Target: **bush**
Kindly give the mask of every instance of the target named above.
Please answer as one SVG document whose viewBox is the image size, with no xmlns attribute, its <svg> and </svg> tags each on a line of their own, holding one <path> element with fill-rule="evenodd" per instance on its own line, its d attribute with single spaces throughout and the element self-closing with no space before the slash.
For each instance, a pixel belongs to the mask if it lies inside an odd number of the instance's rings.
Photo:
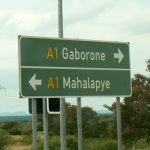
<svg viewBox="0 0 150 150">
<path fill-rule="evenodd" d="M 8 132 L 9 134 L 14 135 L 20 135 L 21 133 L 22 127 L 20 123 L 13 121 L 9 122 L 7 122 L 3 124 L 2 129 Z"/>
<path fill-rule="evenodd" d="M 9 134 L 12 135 L 21 135 L 21 128 L 15 127 L 11 128 L 13 129 L 8 130 Z"/>
<path fill-rule="evenodd" d="M 38 146 L 38 150 L 43 150 L 44 149 L 44 145 L 43 147 L 44 144 L 43 141 L 39 141 Z"/>
<path fill-rule="evenodd" d="M 5 150 L 7 145 L 9 144 L 10 138 L 8 134 L 8 133 L 3 130 L 0 130 L 0 150 Z"/>
<path fill-rule="evenodd" d="M 60 143 L 59 136 L 52 136 L 54 137 L 50 137 L 49 142 L 49 146 L 48 146 L 50 150 L 60 150 Z M 38 145 L 38 150 L 43 150 L 44 148 L 43 144 L 44 146 L 43 140 L 39 140 Z"/>
<path fill-rule="evenodd" d="M 89 150 L 117 150 L 117 144 L 115 140 L 106 138 L 87 138 L 89 139 L 84 139 L 84 149 Z"/>
<path fill-rule="evenodd" d="M 67 150 L 77 150 L 78 149 L 78 145 L 77 138 L 74 136 L 68 135 L 66 139 L 67 143 Z M 52 136 L 54 137 L 50 137 L 49 144 L 49 149 L 52 150 L 60 150 L 60 139 L 59 138 L 61 137 L 57 136 Z M 43 141 L 39 141 L 38 146 L 38 150 L 43 150 L 44 149 L 43 146 Z"/>
<path fill-rule="evenodd" d="M 25 125 L 22 129 L 22 133 L 21 131 L 22 135 L 32 135 L 32 128 L 31 124 L 29 124 Z"/>
<path fill-rule="evenodd" d="M 117 150 L 117 145 L 116 141 L 111 140 L 107 140 L 109 141 L 106 141 L 102 147 L 102 150 Z"/>
<path fill-rule="evenodd" d="M 77 150 L 78 148 L 78 142 L 76 137 L 71 135 L 70 135 L 68 136 L 67 137 L 67 146 L 69 150 Z"/>
<path fill-rule="evenodd" d="M 29 145 L 32 144 L 32 137 L 30 136 L 25 135 L 23 136 L 22 137 L 22 138 L 20 142 L 25 145 Z"/>
<path fill-rule="evenodd" d="M 54 137 L 50 138 L 49 145 L 50 149 L 59 150 L 60 150 L 60 141 L 59 136 L 52 136 Z"/>
<path fill-rule="evenodd" d="M 66 137 L 67 147 L 67 149 L 70 150 L 77 150 L 78 149 L 78 145 L 77 138 L 75 136 L 69 135 Z M 60 150 L 60 137 L 58 136 L 54 136 L 50 138 L 49 144 L 49 148 L 52 149 L 56 150 Z"/>
</svg>

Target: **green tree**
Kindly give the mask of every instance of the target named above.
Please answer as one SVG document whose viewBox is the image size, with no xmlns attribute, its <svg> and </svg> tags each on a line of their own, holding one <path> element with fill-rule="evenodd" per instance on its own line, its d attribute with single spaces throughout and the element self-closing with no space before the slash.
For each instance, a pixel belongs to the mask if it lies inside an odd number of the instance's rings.
<svg viewBox="0 0 150 150">
<path fill-rule="evenodd" d="M 101 116 L 98 115 L 92 108 L 88 107 L 83 107 L 82 110 L 82 116 L 83 132 L 83 136 L 86 137 L 105 137 L 111 134 L 109 134 L 110 128 L 108 131 L 109 125 L 109 121 L 108 121 Z M 77 136 L 77 106 L 66 103 L 66 117 L 67 135 Z M 49 134 L 54 135 L 59 135 L 60 133 L 60 119 L 59 115 L 49 115 Z"/>
<path fill-rule="evenodd" d="M 14 121 L 9 121 L 11 122 L 7 122 L 3 124 L 2 129 L 6 130 L 9 134 L 16 135 L 22 134 L 21 133 L 22 127 L 21 123 Z"/>
<path fill-rule="evenodd" d="M 149 58 L 146 62 L 147 66 L 147 71 L 149 71 L 150 73 L 150 60 Z"/>
<path fill-rule="evenodd" d="M 132 93 L 131 97 L 128 97 L 124 98 L 124 102 L 121 104 L 121 108 L 122 112 L 121 113 L 122 123 L 123 137 L 123 141 L 127 146 L 131 146 L 134 141 L 135 144 L 137 140 L 144 137 L 145 138 L 146 137 L 147 141 L 150 137 L 150 116 L 149 118 L 150 112 L 150 78 L 142 75 L 140 74 L 136 74 L 132 80 Z M 115 103 L 111 106 L 104 106 L 111 110 L 115 112 L 116 112 L 116 105 Z M 114 121 L 114 132 L 116 136 L 116 121 Z"/>
<path fill-rule="evenodd" d="M 32 135 L 32 127 L 31 123 L 28 123 L 23 126 L 21 131 L 22 135 Z"/>
<path fill-rule="evenodd" d="M 67 133 L 71 135 L 76 135 L 77 133 L 77 107 L 75 105 L 67 104 L 66 105 L 66 115 L 67 119 L 66 117 L 67 123 Z"/>
<path fill-rule="evenodd" d="M 105 116 L 102 116 L 96 113 L 97 112 L 92 109 L 93 108 L 87 107 L 83 107 L 82 110 L 82 114 L 83 114 L 82 118 L 83 122 L 83 136 L 86 137 L 90 138 L 92 137 L 97 138 L 102 137 L 100 138 L 108 137 L 110 136 L 109 131 L 110 131 L 109 122 Z"/>
<path fill-rule="evenodd" d="M 6 146 L 9 144 L 10 138 L 7 132 L 3 130 L 0 129 L 0 150 L 6 150 Z"/>
<path fill-rule="evenodd" d="M 50 128 L 49 133 L 51 135 L 59 135 L 60 133 L 60 115 L 55 115 L 57 114 L 53 115 L 49 115 L 49 130 Z"/>
</svg>

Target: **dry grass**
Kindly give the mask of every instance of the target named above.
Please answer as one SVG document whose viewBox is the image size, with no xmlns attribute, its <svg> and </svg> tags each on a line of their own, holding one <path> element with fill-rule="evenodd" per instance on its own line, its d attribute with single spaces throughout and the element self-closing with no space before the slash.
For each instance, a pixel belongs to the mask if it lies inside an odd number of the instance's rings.
<svg viewBox="0 0 150 150">
<path fill-rule="evenodd" d="M 22 138 L 22 136 L 18 135 L 12 135 L 10 136 L 13 140 L 18 141 L 20 141 Z"/>
<path fill-rule="evenodd" d="M 11 135 L 11 141 L 12 141 L 10 145 L 8 145 L 7 149 L 10 150 L 32 150 L 32 138 L 30 137 L 25 136 L 21 135 Z M 43 140 L 43 133 L 42 132 L 38 132 L 38 138 L 39 142 L 41 140 Z"/>
<path fill-rule="evenodd" d="M 7 149 L 10 150 L 32 150 L 32 147 L 31 142 L 30 144 L 28 143 L 29 144 L 25 143 L 28 139 L 29 139 L 29 142 L 30 140 L 28 137 L 27 137 L 19 135 L 11 135 L 11 141 L 12 141 L 10 145 L 8 145 Z"/>
<path fill-rule="evenodd" d="M 32 146 L 30 145 L 23 145 L 25 146 L 21 145 L 10 145 L 6 148 L 9 150 L 32 150 Z"/>
</svg>

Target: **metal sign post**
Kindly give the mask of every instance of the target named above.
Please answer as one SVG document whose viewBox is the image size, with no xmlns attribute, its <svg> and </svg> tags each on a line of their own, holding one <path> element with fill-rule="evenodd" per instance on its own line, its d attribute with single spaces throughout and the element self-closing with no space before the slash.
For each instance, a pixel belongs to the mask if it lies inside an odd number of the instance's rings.
<svg viewBox="0 0 150 150">
<path fill-rule="evenodd" d="M 67 149 L 66 144 L 66 117 L 65 102 L 65 98 L 61 98 L 60 101 L 60 132 L 61 150 L 65 150 Z M 59 38 L 63 38 L 63 15 L 62 4 L 62 0 L 58 0 L 58 30 Z"/>
<path fill-rule="evenodd" d="M 83 145 L 82 132 L 82 114 L 81 103 L 81 99 L 79 96 L 77 99 L 77 117 L 78 131 L 78 150 L 82 150 L 83 149 Z"/>
<path fill-rule="evenodd" d="M 65 102 L 65 98 L 61 98 L 60 103 L 60 138 L 61 146 L 61 150 L 66 150 L 67 149 L 66 142 L 66 113 Z"/>
<path fill-rule="evenodd" d="M 118 150 L 122 150 L 122 135 L 121 122 L 121 116 L 120 103 L 120 97 L 116 97 L 116 103 L 117 117 L 117 130 L 118 144 Z"/>
<path fill-rule="evenodd" d="M 45 98 L 43 98 L 43 122 L 44 136 L 44 150 L 48 150 L 48 119 L 47 106 L 47 99 Z"/>
<path fill-rule="evenodd" d="M 32 125 L 33 139 L 33 150 L 37 150 L 38 148 L 38 147 L 37 144 L 38 146 L 37 139 L 37 116 L 36 103 L 36 99 L 32 99 Z"/>
</svg>

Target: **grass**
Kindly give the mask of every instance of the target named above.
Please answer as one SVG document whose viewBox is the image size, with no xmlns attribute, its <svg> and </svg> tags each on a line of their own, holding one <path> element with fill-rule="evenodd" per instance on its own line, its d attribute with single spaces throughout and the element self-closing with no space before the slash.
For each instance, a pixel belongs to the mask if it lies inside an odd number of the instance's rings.
<svg viewBox="0 0 150 150">
<path fill-rule="evenodd" d="M 9 150 L 32 150 L 32 138 L 33 137 L 29 136 L 21 135 L 23 136 L 19 135 L 11 135 L 10 138 L 10 140 L 11 138 L 10 143 L 7 148 Z"/>
<path fill-rule="evenodd" d="M 7 148 L 9 150 L 32 150 L 32 136 L 20 135 L 11 135 L 10 138 L 11 138 L 10 143 Z M 42 141 L 43 139 L 43 135 L 40 131 L 38 134 L 38 141 Z"/>
<path fill-rule="evenodd" d="M 150 150 L 150 143 L 146 143 L 145 139 L 142 139 L 138 140 L 138 141 L 135 145 L 135 147 L 139 149 L 140 150 Z"/>
<path fill-rule="evenodd" d="M 83 149 L 86 150 L 117 150 L 116 145 L 117 147 L 117 141 L 112 139 L 94 138 L 87 138 L 89 139 L 84 139 L 83 145 Z M 16 136 L 11 136 L 11 141 L 10 145 L 7 146 L 8 150 L 32 150 L 32 137 L 30 136 L 22 136 L 20 135 L 18 136 L 14 135 Z M 135 146 L 137 150 L 150 150 L 150 144 L 147 144 L 144 139 L 142 139 L 138 141 Z M 52 145 L 48 147 L 54 148 L 59 150 L 60 148 L 60 144 L 59 146 L 60 141 L 59 136 L 51 136 L 50 139 L 49 144 L 51 144 Z M 41 147 L 41 149 L 39 150 L 43 150 L 43 135 L 42 133 L 38 133 L 39 148 Z M 76 145 L 75 139 L 71 137 L 67 136 L 68 139 L 68 137 L 71 139 L 68 141 L 67 146 L 73 144 L 73 147 Z M 70 148 L 72 150 L 77 148 Z M 70 144 L 69 141 L 71 142 Z"/>
<path fill-rule="evenodd" d="M 116 141 L 112 139 L 108 139 L 96 138 L 88 138 L 90 139 L 85 139 L 84 142 L 84 149 L 87 150 L 93 150 L 91 149 L 98 150 L 116 150 L 117 148 L 117 142 Z"/>
<path fill-rule="evenodd" d="M 32 145 L 10 145 L 6 148 L 9 150 L 32 150 Z"/>
</svg>

